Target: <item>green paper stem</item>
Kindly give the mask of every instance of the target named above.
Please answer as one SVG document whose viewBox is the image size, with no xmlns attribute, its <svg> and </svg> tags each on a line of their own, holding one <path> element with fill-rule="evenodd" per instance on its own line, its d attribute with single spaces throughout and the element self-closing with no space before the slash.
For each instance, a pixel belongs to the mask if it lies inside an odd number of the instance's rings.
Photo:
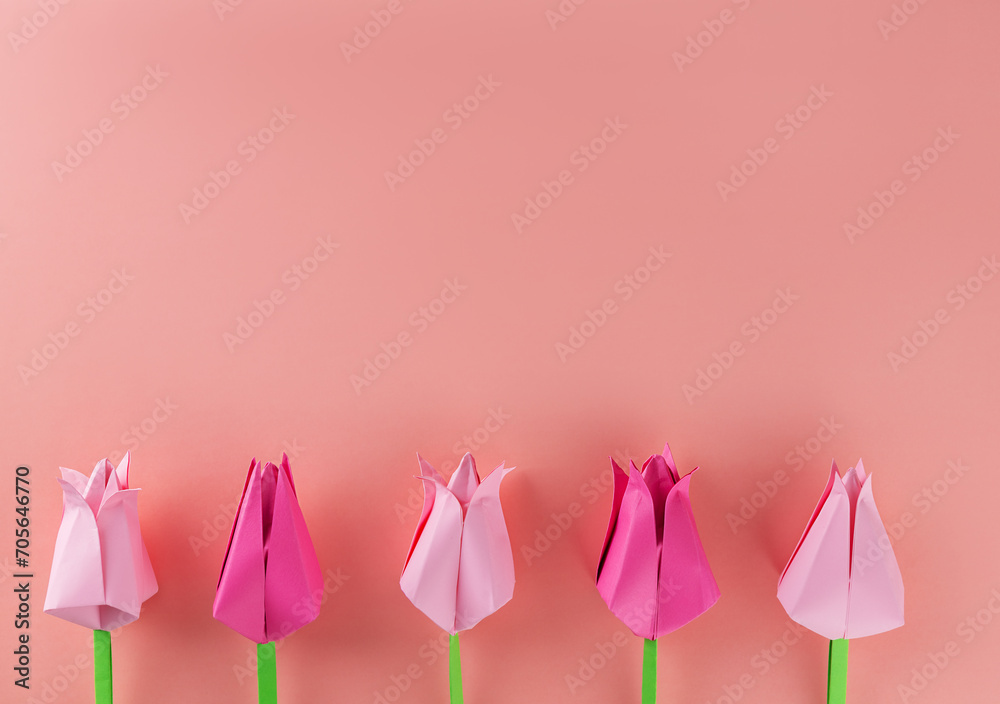
<svg viewBox="0 0 1000 704">
<path fill-rule="evenodd" d="M 457 634 L 450 635 L 449 660 L 449 674 L 450 696 L 451 704 L 463 704 L 464 700 L 461 671 L 461 666 L 459 644 L 459 639 Z"/>
<path fill-rule="evenodd" d="M 266 643 L 258 643 L 257 649 L 258 700 L 260 704 L 276 704 L 277 698 L 276 673 L 275 645 L 273 641 Z"/>
<path fill-rule="evenodd" d="M 96 704 L 112 704 L 113 698 L 112 661 L 110 632 L 103 630 L 94 630 L 94 664 L 95 686 L 95 698 Z"/>
<path fill-rule="evenodd" d="M 828 689 L 827 704 L 846 704 L 847 667 L 848 663 L 848 639 L 835 639 L 830 641 L 828 673 Z"/>
<path fill-rule="evenodd" d="M 644 639 L 642 689 L 642 704 L 655 704 L 656 698 L 657 674 L 657 640 Z"/>
</svg>

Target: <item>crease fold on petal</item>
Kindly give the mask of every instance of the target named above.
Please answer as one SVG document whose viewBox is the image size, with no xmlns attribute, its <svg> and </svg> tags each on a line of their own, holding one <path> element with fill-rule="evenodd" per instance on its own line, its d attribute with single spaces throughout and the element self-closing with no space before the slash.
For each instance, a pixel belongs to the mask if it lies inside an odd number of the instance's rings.
<svg viewBox="0 0 1000 704">
<path fill-rule="evenodd" d="M 612 509 L 597 572 L 598 580 L 604 565 L 610 543 L 613 535 L 620 511 L 621 504 L 628 481 L 628 476 L 621 468 L 613 458 L 609 457 L 612 465 L 613 481 L 613 486 Z"/>
<path fill-rule="evenodd" d="M 663 513 L 663 535 L 657 589 L 657 610 L 656 637 L 663 636 L 692 621 L 713 606 L 720 597 L 720 591 L 711 569 L 696 525 L 690 498 L 690 484 L 697 467 L 677 482 L 666 498 Z"/>
<path fill-rule="evenodd" d="M 901 573 L 890 540 L 875 503 L 870 474 L 858 497 L 854 526 L 847 629 L 846 638 L 855 638 L 884 632 L 904 625 L 904 591 Z"/>
<path fill-rule="evenodd" d="M 597 582 L 598 591 L 611 611 L 638 636 L 650 639 L 655 638 L 659 554 L 656 542 L 656 528 L 651 495 L 639 471 L 630 460 L 630 469 L 620 506 L 618 517 Z"/>
<path fill-rule="evenodd" d="M 452 492 L 462 506 L 464 512 L 468 506 L 480 484 L 480 480 L 477 471 L 474 458 L 468 451 L 462 458 L 458 467 L 452 475 L 447 485 L 448 490 Z"/>
<path fill-rule="evenodd" d="M 106 458 L 98 461 L 90 477 L 71 469 L 60 467 L 61 478 L 56 479 L 63 491 L 63 513 L 56 539 L 48 588 L 43 609 L 50 614 L 92 629 L 111 630 L 137 619 L 143 602 L 158 590 L 142 536 L 138 515 L 138 489 L 128 489 L 127 476 L 130 454 L 126 453 L 116 470 Z"/>
<path fill-rule="evenodd" d="M 500 498 L 501 483 L 505 476 L 515 469 L 501 463 L 479 485 L 469 503 L 463 525 L 458 574 L 455 628 L 456 632 L 470 628 L 487 616 L 492 614 L 512 598 L 515 582 L 513 556 Z"/>
</svg>

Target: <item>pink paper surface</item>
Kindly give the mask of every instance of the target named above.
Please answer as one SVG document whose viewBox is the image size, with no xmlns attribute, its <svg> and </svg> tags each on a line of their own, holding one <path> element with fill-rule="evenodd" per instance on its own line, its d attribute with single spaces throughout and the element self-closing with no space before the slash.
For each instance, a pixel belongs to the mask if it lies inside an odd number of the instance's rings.
<svg viewBox="0 0 1000 704">
<path fill-rule="evenodd" d="M 279 640 L 317 618 L 323 594 L 323 579 L 315 551 L 296 496 L 287 455 L 283 454 L 280 465 L 252 460 L 220 575 L 213 610 L 214 617 L 256 643 Z"/>
<path fill-rule="evenodd" d="M 693 517 L 689 495 L 689 486 L 694 470 L 680 479 L 669 446 L 665 446 L 663 455 L 652 455 L 639 471 L 631 461 L 628 475 L 611 459 L 616 487 L 613 508 L 597 577 L 598 590 L 611 610 L 638 636 L 653 640 L 679 628 L 703 613 L 719 599 L 720 593 L 704 552 Z"/>
<path fill-rule="evenodd" d="M 827 485 L 809 523 L 779 580 L 778 599 L 795 621 L 830 639 L 855 638 L 884 632 L 903 625 L 903 582 L 890 540 L 875 505 L 871 479 L 860 460 L 841 479 L 834 461 Z"/>
<path fill-rule="evenodd" d="M 138 622 L 114 634 L 114 680 L 121 704 L 211 704 L 255 701 L 254 644 L 211 616 L 248 458 L 289 459 L 325 582 L 320 616 L 278 649 L 279 702 L 374 703 L 419 670 L 393 704 L 444 704 L 449 696 L 437 626 L 399 588 L 400 571 L 423 506 L 414 448 L 448 478 L 468 450 L 486 472 L 506 457 L 519 468 L 504 479 L 502 493 L 517 581 L 515 599 L 461 635 L 467 703 L 598 704 L 639 700 L 642 643 L 609 609 L 593 584 L 615 492 L 610 453 L 624 470 L 671 444 L 680 470 L 701 466 L 691 483 L 694 521 L 723 597 L 703 615 L 660 640 L 660 704 L 719 702 L 752 676 L 738 704 L 824 701 L 826 644 L 787 616 L 774 589 L 829 476 L 830 457 L 864 457 L 906 586 L 906 626 L 850 643 L 849 688 L 866 704 L 902 704 L 898 689 L 951 640 L 961 652 L 907 704 L 989 703 L 997 687 L 1000 567 L 994 503 L 1000 494 L 999 278 L 985 264 L 998 248 L 1000 3 L 985 1 L 583 2 L 552 26 L 562 0 L 473 3 L 409 0 L 349 63 L 343 52 L 388 1 L 4 0 L 0 32 L 0 468 L 31 467 L 32 691 L 0 681 L 0 701 L 28 704 L 93 654 L 88 630 L 41 613 L 63 505 L 58 466 L 84 470 L 131 449 L 142 532 L 160 586 Z M 12 481 L 1 493 L 0 590 L 6 597 L 0 640 L 9 668 L 15 637 Z M 114 129 L 60 181 L 52 167 L 85 140 L 106 117 Z M 447 138 L 392 192 L 385 178 L 419 150 L 437 127 Z M 85 669 L 56 696 L 55 704 L 94 704 Z M 56 5 L 59 9 L 16 52 L 9 39 Z M 461 103 L 490 75 L 500 85 L 471 113 Z M 834 94 L 803 122 L 794 113 L 822 86 Z M 724 202 L 718 190 L 741 167 L 755 172 Z M 510 216 L 546 199 L 532 223 L 517 233 Z M 197 190 L 208 204 L 187 224 L 179 210 Z M 884 36 L 880 26 L 903 6 L 920 9 Z M 614 656 L 585 680 L 580 660 L 602 662 L 598 646 Z M 940 154 L 932 145 L 948 127 L 961 136 Z M 770 137 L 778 147 L 761 166 L 752 159 Z M 151 91 L 141 83 L 157 65 L 167 76 Z M 983 609 L 993 617 L 981 631 L 964 625 Z M 870 218 L 852 243 L 843 227 Z M 286 127 L 272 111 L 296 114 Z M 629 125 L 616 136 L 606 119 Z"/>
<path fill-rule="evenodd" d="M 158 586 L 141 534 L 137 506 L 139 490 L 128 488 L 130 455 L 127 451 L 116 469 L 107 459 L 100 460 L 89 477 L 71 469 L 61 468 L 62 478 L 57 480 L 63 489 L 63 516 L 56 539 L 44 604 L 44 612 L 91 629 L 114 630 L 139 618 L 142 603 L 157 592 Z"/>
<path fill-rule="evenodd" d="M 444 630 L 452 634 L 471 628 L 484 618 L 493 613 L 512 598 L 515 580 L 513 558 L 499 494 L 502 480 L 514 467 L 497 466 L 481 483 L 471 453 L 466 453 L 448 482 L 425 460 L 418 455 L 424 490 L 423 508 L 400 579 L 400 587 L 413 604 Z"/>
</svg>

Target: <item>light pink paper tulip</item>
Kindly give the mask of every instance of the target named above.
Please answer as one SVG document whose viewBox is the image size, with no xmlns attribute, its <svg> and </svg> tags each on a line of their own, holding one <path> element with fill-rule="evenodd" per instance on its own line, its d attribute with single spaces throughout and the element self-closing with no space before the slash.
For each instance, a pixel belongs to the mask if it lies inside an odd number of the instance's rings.
<svg viewBox="0 0 1000 704">
<path fill-rule="evenodd" d="M 126 454 L 116 469 L 107 459 L 99 460 L 90 477 L 71 469 L 60 468 L 62 478 L 58 479 L 63 491 L 63 514 L 57 536 L 44 607 L 45 612 L 91 629 L 109 631 L 132 622 L 139 617 L 142 603 L 157 592 L 157 583 L 141 536 L 137 505 L 139 490 L 128 488 L 130 453 Z"/>
<path fill-rule="evenodd" d="M 470 628 L 511 600 L 515 583 L 513 558 L 499 495 L 502 478 L 514 468 L 500 465 L 480 483 L 473 457 L 467 452 L 448 482 L 418 454 L 424 490 L 423 508 L 400 579 L 401 589 L 415 606 L 451 635 Z"/>
<path fill-rule="evenodd" d="M 252 460 L 222 568 L 213 609 L 214 617 L 256 643 L 265 643 L 283 638 L 317 618 L 323 593 L 323 581 L 316 554 L 299 505 L 287 457 L 284 453 L 280 466 Z"/>
<path fill-rule="evenodd" d="M 598 590 L 613 613 L 638 636 L 653 640 L 681 627 L 706 611 L 719 599 L 720 593 L 708 563 L 695 523 L 689 496 L 689 484 L 695 470 L 680 479 L 668 444 L 661 455 L 651 455 L 640 470 L 631 461 L 628 475 L 612 460 L 614 479 L 613 507 L 597 575 Z"/>
<path fill-rule="evenodd" d="M 831 639 L 857 638 L 890 630 L 903 625 L 903 582 L 890 542 L 875 504 L 871 483 L 860 459 L 842 480 L 834 461 L 826 488 L 803 534 L 779 580 L 778 598 L 792 619 L 819 634 Z"/>
</svg>

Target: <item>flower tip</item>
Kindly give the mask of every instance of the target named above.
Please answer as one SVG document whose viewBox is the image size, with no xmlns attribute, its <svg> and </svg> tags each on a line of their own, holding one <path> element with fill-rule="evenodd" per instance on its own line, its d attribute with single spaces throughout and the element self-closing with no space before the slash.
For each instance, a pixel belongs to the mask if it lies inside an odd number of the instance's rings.
<svg viewBox="0 0 1000 704">
<path fill-rule="evenodd" d="M 859 482 L 863 485 L 867 482 L 868 475 L 867 475 L 861 458 L 860 457 L 856 464 L 853 470 Z"/>
<path fill-rule="evenodd" d="M 517 468 L 514 466 L 506 466 L 505 461 L 501 461 L 499 465 L 490 473 L 491 475 L 494 473 L 499 472 L 501 477 L 502 478 L 512 471 Z"/>
<path fill-rule="evenodd" d="M 131 458 L 130 451 L 126 451 L 118 466 L 114 471 L 117 476 L 118 481 L 121 487 L 128 490 L 128 478 Z"/>
<path fill-rule="evenodd" d="M 665 442 L 664 449 L 662 455 L 666 461 L 667 465 L 676 472 L 676 465 L 668 442 Z"/>
<path fill-rule="evenodd" d="M 471 474 L 475 476 L 478 482 L 478 471 L 475 460 L 471 452 L 466 452 L 463 456 L 456 471 L 456 473 L 464 471 L 468 472 L 471 471 Z"/>
</svg>

